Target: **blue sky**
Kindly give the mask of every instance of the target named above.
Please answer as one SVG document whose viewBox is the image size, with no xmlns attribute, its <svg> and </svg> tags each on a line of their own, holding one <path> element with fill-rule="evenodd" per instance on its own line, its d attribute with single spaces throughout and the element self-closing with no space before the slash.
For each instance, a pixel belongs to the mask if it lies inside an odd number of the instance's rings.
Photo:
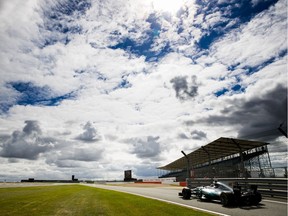
<svg viewBox="0 0 288 216">
<path fill-rule="evenodd" d="M 0 180 L 18 180 L 22 178 L 70 178 L 72 173 L 80 179 L 122 179 L 124 170 L 131 169 L 135 178 L 149 178 L 157 175 L 155 168 L 166 164 L 182 156 L 181 151 L 189 152 L 222 136 L 262 140 L 271 143 L 269 147 L 273 166 L 286 166 L 287 156 L 287 140 L 277 129 L 281 123 L 287 132 L 287 2 L 283 0 L 247 0 L 237 1 L 215 0 L 211 1 L 183 0 L 130 0 L 107 1 L 93 0 L 28 0 L 24 2 L 19 0 L 5 0 L 0 2 L 0 77 Z"/>
</svg>

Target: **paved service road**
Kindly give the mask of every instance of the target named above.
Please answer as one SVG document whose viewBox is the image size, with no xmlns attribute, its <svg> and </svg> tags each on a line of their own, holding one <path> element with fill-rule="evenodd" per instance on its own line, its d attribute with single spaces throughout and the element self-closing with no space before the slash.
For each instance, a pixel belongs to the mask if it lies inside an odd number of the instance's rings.
<svg viewBox="0 0 288 216">
<path fill-rule="evenodd" d="M 216 214 L 220 215 L 243 216 L 255 216 L 259 215 L 264 216 L 287 216 L 287 202 L 282 202 L 274 201 L 266 199 L 263 199 L 261 203 L 257 206 L 233 207 L 229 208 L 223 207 L 220 203 L 216 202 L 210 202 L 200 201 L 193 197 L 191 200 L 184 200 L 180 197 L 178 197 L 178 193 L 182 189 L 178 187 L 140 187 L 123 186 L 99 184 L 87 184 L 87 186 L 91 186 L 100 188 L 113 190 L 130 193 L 138 195 L 170 202 L 188 207 L 202 210 Z"/>
</svg>

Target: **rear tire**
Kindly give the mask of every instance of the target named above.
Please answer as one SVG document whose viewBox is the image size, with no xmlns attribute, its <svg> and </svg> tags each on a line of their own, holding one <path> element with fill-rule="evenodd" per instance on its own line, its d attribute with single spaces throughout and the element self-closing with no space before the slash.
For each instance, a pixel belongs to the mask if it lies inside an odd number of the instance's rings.
<svg viewBox="0 0 288 216">
<path fill-rule="evenodd" d="M 253 205 L 258 205 L 262 200 L 262 195 L 258 192 L 256 192 L 251 203 Z"/>
</svg>

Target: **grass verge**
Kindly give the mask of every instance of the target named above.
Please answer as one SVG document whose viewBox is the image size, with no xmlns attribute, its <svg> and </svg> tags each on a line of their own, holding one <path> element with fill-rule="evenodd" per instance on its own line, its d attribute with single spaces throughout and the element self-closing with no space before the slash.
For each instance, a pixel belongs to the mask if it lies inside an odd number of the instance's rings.
<svg viewBox="0 0 288 216">
<path fill-rule="evenodd" d="M 95 216 L 135 216 L 147 215 L 154 216 L 183 215 L 198 216 L 211 215 L 209 214 L 163 202 L 124 193 L 96 188 L 79 185 L 62 185 L 60 186 L 45 186 L 13 188 L 0 188 L 0 215 L 3 216 L 27 216 L 39 216 L 43 215 L 64 216 L 83 216 Z"/>
</svg>

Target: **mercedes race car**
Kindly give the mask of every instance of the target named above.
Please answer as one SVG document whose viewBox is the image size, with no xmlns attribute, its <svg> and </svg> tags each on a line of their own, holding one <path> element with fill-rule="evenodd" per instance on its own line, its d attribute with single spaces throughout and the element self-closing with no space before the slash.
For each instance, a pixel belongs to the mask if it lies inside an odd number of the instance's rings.
<svg viewBox="0 0 288 216">
<path fill-rule="evenodd" d="M 207 186 L 203 186 L 197 187 L 193 189 L 187 188 L 183 188 L 181 193 L 178 194 L 184 198 L 182 199 L 190 199 L 192 195 L 193 196 L 194 196 L 201 200 L 220 200 L 223 206 L 238 205 L 257 205 L 261 202 L 262 198 L 261 194 L 257 191 L 257 186 L 252 184 L 251 188 L 244 192 L 242 191 L 240 186 L 236 185 L 232 188 L 225 184 L 221 182 L 214 181 L 211 185 Z"/>
</svg>

